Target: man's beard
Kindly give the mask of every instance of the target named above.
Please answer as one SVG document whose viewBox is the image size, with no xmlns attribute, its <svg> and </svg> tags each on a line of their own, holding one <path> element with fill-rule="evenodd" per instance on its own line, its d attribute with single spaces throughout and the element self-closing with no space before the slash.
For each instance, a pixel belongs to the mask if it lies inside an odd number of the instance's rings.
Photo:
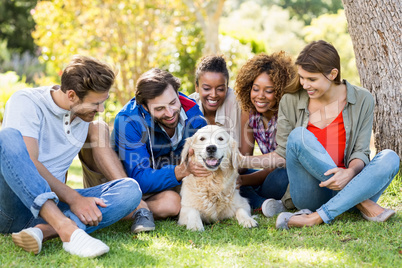
<svg viewBox="0 0 402 268">
<path fill-rule="evenodd" d="M 168 124 L 164 123 L 163 120 L 167 118 L 163 118 L 161 119 L 155 118 L 154 121 L 163 127 L 167 128 L 168 129 L 175 129 L 177 126 L 179 122 L 179 118 L 180 110 L 176 111 L 178 112 L 175 112 L 174 116 L 176 117 L 176 121 L 174 123 Z"/>
<path fill-rule="evenodd" d="M 95 117 L 98 112 L 95 110 L 83 112 L 80 112 L 80 109 L 77 109 L 77 105 L 71 107 L 72 114 L 74 117 L 78 117 L 84 121 L 89 122 L 93 121 Z"/>
<path fill-rule="evenodd" d="M 80 118 L 84 121 L 88 122 L 92 122 L 95 118 L 95 117 L 97 114 L 97 113 L 95 110 L 94 112 L 80 113 L 75 113 L 75 117 L 76 116 Z"/>
</svg>

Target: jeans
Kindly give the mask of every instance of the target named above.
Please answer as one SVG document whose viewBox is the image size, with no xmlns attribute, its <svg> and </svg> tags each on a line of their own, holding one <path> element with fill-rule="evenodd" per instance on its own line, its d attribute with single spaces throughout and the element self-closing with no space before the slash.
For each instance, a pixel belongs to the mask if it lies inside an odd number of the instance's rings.
<svg viewBox="0 0 402 268">
<path fill-rule="evenodd" d="M 286 169 L 281 168 L 277 168 L 268 174 L 262 185 L 256 186 L 240 186 L 240 192 L 241 196 L 247 198 L 252 209 L 256 209 L 261 208 L 262 204 L 266 199 L 271 198 L 278 200 L 280 200 L 286 191 L 288 184 L 288 177 Z M 253 173 L 259 170 L 247 170 L 243 175 Z"/>
<path fill-rule="evenodd" d="M 110 225 L 124 217 L 136 209 L 141 200 L 142 194 L 138 184 L 135 180 L 126 178 L 126 179 L 115 180 L 95 187 L 75 190 L 84 197 L 96 197 L 101 199 L 108 205 L 105 208 L 98 206 L 102 214 L 102 220 L 98 226 L 91 226 L 83 224 L 74 213 L 70 210 L 69 205 L 60 201 L 55 193 L 51 191 L 50 187 L 46 180 L 40 175 L 34 164 L 31 160 L 25 144 L 19 131 L 11 128 L 6 128 L 0 131 L 0 233 L 6 233 L 17 232 L 23 229 L 34 226 L 40 223 L 47 223 L 40 217 L 39 213 L 44 203 L 49 200 L 53 200 L 64 214 L 76 223 L 78 227 L 89 233 Z"/>
<path fill-rule="evenodd" d="M 399 158 L 397 154 L 391 150 L 384 150 L 375 156 L 373 160 L 340 191 L 334 191 L 324 187 L 320 188 L 319 183 L 327 180 L 334 175 L 325 176 L 324 173 L 328 170 L 336 167 L 335 163 L 324 148 L 313 134 L 305 128 L 298 127 L 291 132 L 288 138 L 286 152 L 286 164 L 289 178 L 290 192 L 293 202 L 298 209 L 302 209 L 307 208 L 313 211 L 317 211 L 319 215 L 325 223 L 330 223 L 335 217 L 352 208 L 358 204 L 368 199 L 376 202 L 398 172 L 399 168 Z"/>
</svg>

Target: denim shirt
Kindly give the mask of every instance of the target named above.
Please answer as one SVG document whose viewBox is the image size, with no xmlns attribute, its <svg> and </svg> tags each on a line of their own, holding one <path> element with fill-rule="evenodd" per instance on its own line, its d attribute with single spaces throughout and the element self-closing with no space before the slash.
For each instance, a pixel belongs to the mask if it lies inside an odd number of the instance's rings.
<svg viewBox="0 0 402 268">
<path fill-rule="evenodd" d="M 366 89 L 352 85 L 343 79 L 343 83 L 346 84 L 347 90 L 346 104 L 342 112 L 346 134 L 346 143 L 344 155 L 345 167 L 349 166 L 350 161 L 357 158 L 362 160 L 366 166 L 369 162 L 370 147 L 370 140 L 373 122 L 374 100 L 370 92 Z M 279 105 L 277 129 L 277 134 L 276 138 L 278 145 L 275 152 L 286 159 L 286 145 L 288 136 L 293 129 L 300 126 L 306 128 L 309 120 L 309 113 L 308 109 L 309 99 L 307 92 L 302 89 L 295 93 L 289 93 L 284 95 L 281 100 Z"/>
</svg>

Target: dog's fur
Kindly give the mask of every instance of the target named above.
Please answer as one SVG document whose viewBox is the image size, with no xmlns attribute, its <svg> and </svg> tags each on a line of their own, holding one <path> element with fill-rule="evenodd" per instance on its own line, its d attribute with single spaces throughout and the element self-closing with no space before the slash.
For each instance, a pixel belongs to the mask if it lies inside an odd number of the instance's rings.
<svg viewBox="0 0 402 268">
<path fill-rule="evenodd" d="M 183 179 L 181 191 L 181 203 L 182 207 L 180 212 L 178 224 L 187 226 L 187 229 L 198 231 L 204 231 L 203 222 L 210 223 L 229 218 L 236 217 L 240 225 L 249 228 L 257 226 L 257 222 L 251 217 L 251 210 L 247 200 L 239 195 L 239 191 L 236 186 L 238 162 L 241 156 L 237 146 L 237 142 L 222 128 L 214 125 L 208 125 L 197 131 L 193 137 L 187 139 L 182 152 L 182 162 L 194 161 L 202 164 L 213 173 L 207 177 L 196 177 L 191 174 Z M 191 147 L 194 151 L 194 155 L 189 158 L 189 150 Z"/>
</svg>

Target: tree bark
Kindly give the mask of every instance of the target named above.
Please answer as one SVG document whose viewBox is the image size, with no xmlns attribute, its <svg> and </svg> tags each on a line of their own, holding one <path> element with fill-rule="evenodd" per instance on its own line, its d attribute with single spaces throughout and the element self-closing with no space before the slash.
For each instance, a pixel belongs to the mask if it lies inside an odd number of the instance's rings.
<svg viewBox="0 0 402 268">
<path fill-rule="evenodd" d="M 402 156 L 402 68 L 402 2 L 399 0 L 342 0 L 344 7 L 348 25 L 349 32 L 352 40 L 358 69 L 362 86 L 368 89 L 374 97 L 376 106 L 374 113 L 374 120 L 373 129 L 375 141 L 375 146 L 378 152 L 384 149 L 393 149 L 401 158 Z"/>
</svg>

